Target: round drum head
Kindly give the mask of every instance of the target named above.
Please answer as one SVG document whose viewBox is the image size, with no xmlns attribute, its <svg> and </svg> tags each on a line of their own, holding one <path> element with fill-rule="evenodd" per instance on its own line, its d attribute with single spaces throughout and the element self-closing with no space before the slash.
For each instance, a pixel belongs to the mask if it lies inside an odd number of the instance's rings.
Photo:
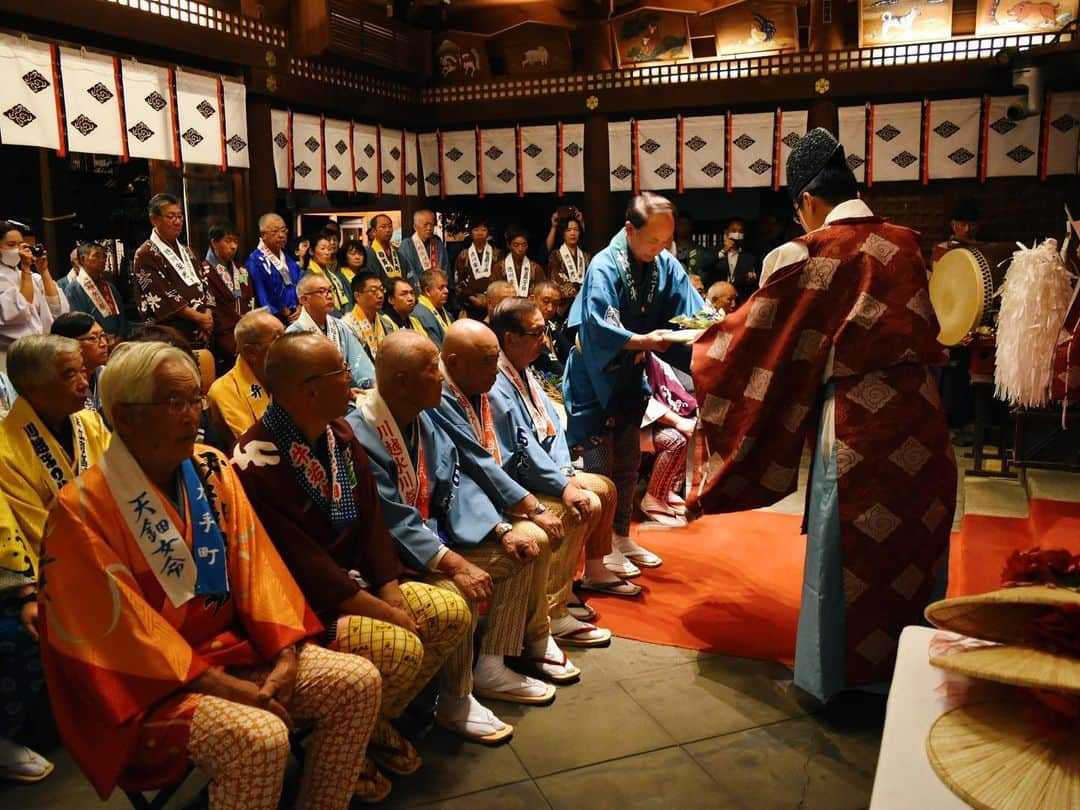
<svg viewBox="0 0 1080 810">
<path fill-rule="evenodd" d="M 929 284 L 930 299 L 940 324 L 939 343 L 948 346 L 958 345 L 982 320 L 984 312 L 984 273 L 976 256 L 968 249 L 958 248 L 947 252 L 935 263 Z"/>
</svg>

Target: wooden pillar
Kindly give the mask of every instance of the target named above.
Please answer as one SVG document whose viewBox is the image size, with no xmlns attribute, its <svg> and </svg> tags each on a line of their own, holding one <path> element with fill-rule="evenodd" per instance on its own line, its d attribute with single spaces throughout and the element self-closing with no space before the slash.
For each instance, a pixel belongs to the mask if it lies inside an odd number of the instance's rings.
<svg viewBox="0 0 1080 810">
<path fill-rule="evenodd" d="M 833 101 L 825 99 L 817 99 L 811 105 L 808 112 L 807 131 L 819 127 L 825 128 L 839 139 L 838 116 L 838 108 Z"/>
<path fill-rule="evenodd" d="M 74 246 L 74 218 L 68 165 L 65 159 L 59 159 L 51 149 L 38 149 L 42 219 L 42 227 L 37 240 L 44 244 L 50 256 L 50 270 L 56 279 L 62 278 L 69 268 L 68 255 Z M 95 238 L 97 234 L 90 234 L 91 238 Z"/>
<path fill-rule="evenodd" d="M 610 166 L 608 132 L 608 116 L 601 107 L 586 116 L 584 124 L 584 210 L 587 226 L 584 235 L 584 247 L 593 254 L 608 244 L 615 228 L 619 226 L 610 189 Z M 586 72 L 591 73 L 612 69 L 611 42 L 606 23 L 596 23 L 581 30 L 584 47 Z"/>
<path fill-rule="evenodd" d="M 274 170 L 273 135 L 271 120 L 271 105 L 268 99 L 248 94 L 247 99 L 247 112 L 250 164 L 248 190 L 250 196 L 248 208 L 252 221 L 247 223 L 251 234 L 257 234 L 257 220 L 262 214 L 276 211 L 277 193 L 277 184 Z"/>
<path fill-rule="evenodd" d="M 842 16 L 844 7 L 843 0 L 810 0 L 808 48 L 812 52 L 821 52 L 841 50 L 845 47 Z"/>
</svg>

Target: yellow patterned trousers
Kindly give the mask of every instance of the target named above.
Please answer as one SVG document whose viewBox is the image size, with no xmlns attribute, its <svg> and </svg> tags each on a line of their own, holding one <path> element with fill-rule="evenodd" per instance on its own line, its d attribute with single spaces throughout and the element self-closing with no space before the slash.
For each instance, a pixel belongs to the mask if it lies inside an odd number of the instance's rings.
<svg viewBox="0 0 1080 810">
<path fill-rule="evenodd" d="M 458 594 L 420 582 L 405 582 L 400 585 L 405 610 L 418 624 L 418 634 L 384 621 L 360 616 L 343 616 L 338 620 L 335 640 L 328 648 L 361 656 L 374 663 L 382 677 L 382 718 L 393 719 L 399 717 L 408 705 L 431 679 L 454 649 L 460 645 L 473 626 L 469 605 Z"/>
</svg>

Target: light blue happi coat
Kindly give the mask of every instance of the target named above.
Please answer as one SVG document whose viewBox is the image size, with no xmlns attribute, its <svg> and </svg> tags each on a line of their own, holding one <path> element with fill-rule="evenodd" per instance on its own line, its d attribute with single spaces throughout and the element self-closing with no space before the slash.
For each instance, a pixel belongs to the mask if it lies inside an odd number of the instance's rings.
<svg viewBox="0 0 1080 810">
<path fill-rule="evenodd" d="M 327 315 L 327 327 L 324 333 L 304 310 L 297 320 L 286 329 L 287 333 L 309 332 L 323 334 L 337 346 L 350 370 L 353 388 L 368 389 L 374 387 L 375 375 L 373 362 L 351 330 L 331 315 Z"/>
<path fill-rule="evenodd" d="M 667 250 L 662 251 L 655 260 L 642 268 L 629 253 L 626 230 L 616 234 L 607 247 L 595 255 L 588 266 L 582 287 L 571 308 L 567 323 L 568 330 L 577 330 L 577 341 L 569 356 L 563 383 L 564 401 L 568 416 L 567 441 L 573 446 L 601 433 L 606 419 L 619 407 L 644 398 L 648 393 L 641 353 L 625 351 L 624 346 L 632 336 L 657 329 L 676 328 L 669 322 L 674 316 L 692 316 L 704 307 L 704 301 L 692 286 L 686 272 L 676 258 Z M 689 372 L 691 352 L 688 345 L 675 345 L 660 355 L 667 363 Z"/>
</svg>

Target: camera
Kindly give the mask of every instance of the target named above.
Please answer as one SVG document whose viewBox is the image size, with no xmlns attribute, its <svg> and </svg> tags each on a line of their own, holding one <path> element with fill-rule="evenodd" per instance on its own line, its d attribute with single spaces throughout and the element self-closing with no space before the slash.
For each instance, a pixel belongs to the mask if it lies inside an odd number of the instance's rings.
<svg viewBox="0 0 1080 810">
<path fill-rule="evenodd" d="M 46 254 L 46 247 L 42 244 L 38 243 L 31 246 L 30 250 L 33 257 L 40 258 Z"/>
</svg>

